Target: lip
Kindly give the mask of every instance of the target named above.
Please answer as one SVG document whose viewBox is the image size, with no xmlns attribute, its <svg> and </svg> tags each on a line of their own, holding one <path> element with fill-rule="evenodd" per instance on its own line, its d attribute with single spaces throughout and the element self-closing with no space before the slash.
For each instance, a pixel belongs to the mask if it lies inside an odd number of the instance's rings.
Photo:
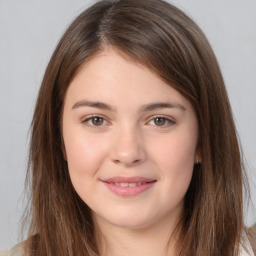
<svg viewBox="0 0 256 256">
<path fill-rule="evenodd" d="M 101 180 L 108 189 L 114 193 L 120 196 L 129 197 L 138 195 L 151 188 L 156 182 L 156 180 L 150 178 L 134 176 L 135 177 L 127 177 L 117 176 L 119 177 L 114 177 L 103 180 Z"/>
</svg>

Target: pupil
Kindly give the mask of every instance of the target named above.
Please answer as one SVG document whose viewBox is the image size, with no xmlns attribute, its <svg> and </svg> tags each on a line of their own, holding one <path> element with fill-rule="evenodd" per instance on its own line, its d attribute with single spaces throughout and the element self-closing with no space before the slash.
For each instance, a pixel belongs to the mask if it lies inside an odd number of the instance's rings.
<svg viewBox="0 0 256 256">
<path fill-rule="evenodd" d="M 156 118 L 155 120 L 155 124 L 159 126 L 161 126 L 165 124 L 165 119 L 163 118 Z"/>
<path fill-rule="evenodd" d="M 98 126 L 103 124 L 103 119 L 99 117 L 94 117 L 92 121 L 94 125 L 97 125 Z"/>
</svg>

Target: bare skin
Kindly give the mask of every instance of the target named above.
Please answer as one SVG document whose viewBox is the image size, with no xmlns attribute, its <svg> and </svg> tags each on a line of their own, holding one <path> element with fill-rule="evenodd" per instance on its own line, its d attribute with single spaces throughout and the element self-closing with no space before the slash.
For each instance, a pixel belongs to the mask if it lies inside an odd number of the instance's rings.
<svg viewBox="0 0 256 256">
<path fill-rule="evenodd" d="M 98 245 L 103 256 L 115 256 L 167 255 L 171 255 L 175 243 L 172 239 L 166 252 L 166 246 L 183 210 L 184 197 L 191 180 L 194 164 L 199 155 L 197 151 L 198 125 L 196 115 L 190 103 L 178 92 L 145 67 L 138 64 L 112 50 L 106 50 L 95 56 L 81 68 L 69 87 L 66 96 L 63 114 L 63 135 L 65 147 L 66 157 L 72 182 L 75 189 L 84 202 L 91 208 L 96 228 Z"/>
</svg>

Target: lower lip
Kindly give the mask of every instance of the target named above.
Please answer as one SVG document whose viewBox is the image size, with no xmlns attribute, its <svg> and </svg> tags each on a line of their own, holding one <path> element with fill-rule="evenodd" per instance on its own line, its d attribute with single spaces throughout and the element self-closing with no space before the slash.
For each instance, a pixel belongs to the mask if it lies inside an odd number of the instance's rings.
<svg viewBox="0 0 256 256">
<path fill-rule="evenodd" d="M 120 196 L 124 196 L 128 197 L 131 196 L 135 196 L 142 193 L 143 192 L 151 188 L 155 183 L 156 182 L 151 182 L 143 184 L 138 186 L 132 187 L 126 187 L 116 186 L 115 184 L 111 183 L 104 182 L 104 183 L 107 187 L 109 189 L 116 194 Z"/>
</svg>

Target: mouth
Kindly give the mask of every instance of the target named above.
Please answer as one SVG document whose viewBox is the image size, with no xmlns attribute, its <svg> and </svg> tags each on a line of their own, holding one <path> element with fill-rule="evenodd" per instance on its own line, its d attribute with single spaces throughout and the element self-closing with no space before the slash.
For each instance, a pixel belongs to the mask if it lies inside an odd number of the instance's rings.
<svg viewBox="0 0 256 256">
<path fill-rule="evenodd" d="M 114 177 L 109 179 L 103 180 L 102 181 L 107 188 L 112 192 L 119 196 L 128 197 L 135 196 L 142 193 L 147 190 L 153 187 L 153 186 L 156 182 L 156 180 L 143 177 Z"/>
<path fill-rule="evenodd" d="M 144 185 L 148 183 L 146 182 L 140 182 L 136 183 L 108 183 L 113 185 L 115 186 L 122 187 L 134 187 Z"/>
</svg>

